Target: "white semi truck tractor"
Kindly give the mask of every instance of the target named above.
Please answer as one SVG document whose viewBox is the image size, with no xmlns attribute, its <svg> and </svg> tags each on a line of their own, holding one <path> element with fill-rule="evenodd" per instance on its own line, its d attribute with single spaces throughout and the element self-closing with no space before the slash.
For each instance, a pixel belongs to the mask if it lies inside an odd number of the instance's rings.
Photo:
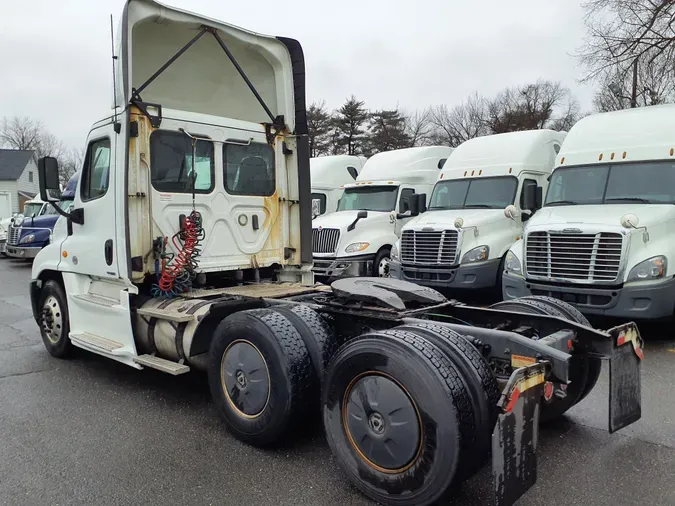
<svg viewBox="0 0 675 506">
<path fill-rule="evenodd" d="M 675 106 L 665 105 L 593 115 L 580 120 L 570 131 L 557 158 L 543 206 L 527 224 L 523 239 L 514 244 L 507 257 L 503 279 L 503 297 L 507 300 L 530 295 L 548 296 L 569 302 L 584 314 L 640 320 L 671 319 L 675 308 L 675 244 L 672 239 L 675 228 L 675 140 L 671 126 L 675 127 Z"/>
<path fill-rule="evenodd" d="M 375 154 L 365 164 L 354 183 L 346 184 L 335 213 L 313 220 L 312 245 L 314 257 L 314 273 L 319 279 L 328 281 L 343 277 L 368 276 L 389 277 L 390 251 L 400 235 L 401 228 L 411 219 L 415 211 L 409 204 L 415 195 L 430 193 L 441 168 L 452 152 L 452 148 L 441 146 L 426 146 L 389 151 Z"/>
<path fill-rule="evenodd" d="M 310 170 L 305 104 L 305 66 L 301 45 L 293 39 L 261 35 L 149 0 L 128 0 L 122 18 L 117 58 L 115 108 L 90 129 L 85 157 L 71 209 L 54 208 L 64 217 L 52 241 L 34 259 L 30 289 L 33 312 L 48 352 L 64 360 L 77 347 L 137 369 L 152 368 L 175 376 L 193 369 L 206 371 L 215 408 L 234 437 L 259 447 L 287 441 L 319 417 L 339 467 L 366 496 L 381 504 L 426 505 L 441 502 L 491 459 L 497 505 L 511 505 L 536 482 L 536 446 L 539 420 L 557 418 L 594 388 L 601 358 L 610 361 L 609 430 L 618 430 L 640 418 L 641 337 L 632 322 L 607 330 L 594 329 L 566 303 L 538 298 L 510 301 L 511 307 L 475 308 L 447 299 L 435 290 L 398 280 L 374 278 L 343 278 L 328 286 L 313 284 Z M 47 157 L 39 160 L 40 191 L 44 199 L 59 185 L 57 160 Z M 554 395 L 554 385 L 566 385 L 561 395 Z"/>
<path fill-rule="evenodd" d="M 541 206 L 541 197 L 566 133 L 547 130 L 535 130 L 484 136 L 466 141 L 455 150 L 445 163 L 430 197 L 427 210 L 408 222 L 402 229 L 401 237 L 392 250 L 390 272 L 393 277 L 427 286 L 452 290 L 480 289 L 501 291 L 501 277 L 504 267 L 504 258 L 511 245 L 522 236 L 524 224 Z"/>
<path fill-rule="evenodd" d="M 312 211 L 313 217 L 331 213 L 336 211 L 339 201 L 343 194 L 345 185 L 355 182 L 361 169 L 366 161 L 366 157 L 349 155 L 335 155 L 310 158 Z"/>
</svg>

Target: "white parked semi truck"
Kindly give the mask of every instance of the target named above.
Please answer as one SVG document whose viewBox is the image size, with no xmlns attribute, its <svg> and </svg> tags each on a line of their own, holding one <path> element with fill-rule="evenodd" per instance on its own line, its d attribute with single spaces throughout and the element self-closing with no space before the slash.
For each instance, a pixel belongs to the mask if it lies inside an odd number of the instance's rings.
<svg viewBox="0 0 675 506">
<path fill-rule="evenodd" d="M 366 157 L 347 155 L 336 155 L 310 158 L 311 186 L 311 195 L 313 206 L 313 217 L 334 212 L 343 193 L 345 185 L 354 182 L 365 162 Z"/>
<path fill-rule="evenodd" d="M 602 357 L 610 361 L 609 430 L 618 430 L 640 418 L 641 337 L 632 322 L 606 331 L 593 329 L 570 305 L 550 299 L 523 299 L 489 309 L 461 305 L 428 288 L 398 280 L 374 278 L 344 278 L 328 286 L 312 284 L 310 171 L 305 104 L 305 69 L 302 48 L 296 40 L 261 35 L 148 0 L 129 0 L 122 15 L 115 109 L 92 127 L 71 209 L 56 208 L 64 229 L 34 259 L 30 289 L 33 312 L 47 350 L 55 357 L 67 358 L 76 346 L 137 369 L 152 368 L 177 376 L 194 368 L 207 372 L 213 402 L 229 431 L 240 440 L 259 446 L 285 442 L 320 414 L 329 445 L 345 475 L 368 497 L 383 504 L 428 505 L 442 501 L 492 457 L 497 505 L 511 505 L 536 482 L 536 447 L 539 419 L 555 419 L 590 392 L 598 377 Z M 58 188 L 58 167 L 55 158 L 39 159 L 40 192 Z M 555 395 L 554 385 L 567 386 Z"/>
<path fill-rule="evenodd" d="M 390 276 L 424 285 L 448 289 L 498 289 L 501 293 L 501 277 L 505 255 L 512 244 L 522 236 L 524 224 L 541 205 L 541 197 L 566 133 L 547 130 L 536 130 L 479 137 L 465 142 L 458 147 L 446 161 L 429 200 L 428 209 L 403 227 L 401 237 L 391 252 Z"/>
<path fill-rule="evenodd" d="M 503 283 L 503 297 L 509 299 L 529 295 L 550 296 L 570 302 L 585 314 L 612 316 L 630 319 L 656 319 L 671 318 L 675 307 L 675 244 L 672 239 L 675 226 L 675 138 L 670 127 L 675 125 L 675 106 L 665 105 L 593 115 L 583 119 L 574 126 L 565 140 L 553 171 L 543 207 L 527 224 L 524 239 L 513 245 L 507 259 Z"/>
<path fill-rule="evenodd" d="M 441 168 L 454 149 L 446 147 L 432 146 L 397 150 L 375 154 L 366 162 L 355 183 L 346 185 L 335 213 L 314 220 L 312 234 L 315 274 L 322 279 L 330 280 L 342 277 L 363 276 L 389 277 L 389 261 L 391 249 L 399 237 L 402 226 L 412 217 L 410 205 L 411 197 L 416 194 L 426 194 L 431 191 Z"/>
</svg>

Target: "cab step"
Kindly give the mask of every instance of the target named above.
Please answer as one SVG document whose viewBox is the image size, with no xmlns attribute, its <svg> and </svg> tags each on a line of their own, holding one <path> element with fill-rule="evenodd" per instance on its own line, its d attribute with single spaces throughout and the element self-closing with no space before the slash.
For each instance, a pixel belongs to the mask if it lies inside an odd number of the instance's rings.
<svg viewBox="0 0 675 506">
<path fill-rule="evenodd" d="M 195 319 L 195 315 L 191 314 L 177 312 L 154 308 L 141 308 L 136 311 L 138 315 L 170 321 L 178 323 L 183 323 L 191 321 Z"/>
<path fill-rule="evenodd" d="M 75 345 L 80 344 L 87 348 L 92 348 L 98 351 L 111 354 L 125 346 L 121 343 L 111 340 L 86 332 L 70 332 L 70 338 Z"/>
<path fill-rule="evenodd" d="M 141 365 L 148 367 L 173 375 L 178 375 L 186 373 L 190 370 L 189 366 L 170 361 L 153 355 L 146 354 L 140 356 L 134 357 L 134 362 Z"/>
<path fill-rule="evenodd" d="M 90 293 L 74 295 L 73 298 L 94 304 L 105 307 L 112 307 L 120 304 L 119 300 L 104 296 Z"/>
</svg>

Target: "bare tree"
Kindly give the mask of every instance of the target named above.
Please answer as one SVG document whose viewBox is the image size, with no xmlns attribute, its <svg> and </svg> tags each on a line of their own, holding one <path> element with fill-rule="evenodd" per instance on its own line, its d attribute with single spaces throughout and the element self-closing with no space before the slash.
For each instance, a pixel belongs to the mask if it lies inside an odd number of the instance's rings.
<svg viewBox="0 0 675 506">
<path fill-rule="evenodd" d="M 69 148 L 62 151 L 57 159 L 59 163 L 59 182 L 64 188 L 72 176 L 83 167 L 85 156 L 85 149 Z"/>
<path fill-rule="evenodd" d="M 431 122 L 431 110 L 427 108 L 422 110 L 417 110 L 411 113 L 403 112 L 402 113 L 405 119 L 405 131 L 409 139 L 409 147 L 424 146 L 430 144 Z"/>
<path fill-rule="evenodd" d="M 675 57 L 675 3 L 671 0 L 587 0 L 584 5 L 586 13 L 585 23 L 587 35 L 576 55 L 587 70 L 586 80 L 607 79 L 608 72 L 613 79 L 618 75 L 622 76 L 619 81 L 631 80 L 629 98 L 631 107 L 637 107 L 639 90 L 645 86 L 640 83 L 640 67 L 659 68 L 672 82 L 675 69 L 672 63 Z"/>
<path fill-rule="evenodd" d="M 20 117 L 16 116 L 10 118 L 4 117 L 0 125 L 0 145 L 10 149 L 25 150 L 36 149 L 44 132 L 42 123 L 27 117 Z"/>
<path fill-rule="evenodd" d="M 576 121 L 579 115 L 579 106 L 572 96 L 570 90 L 555 82 L 542 80 L 516 88 L 506 88 L 487 104 L 488 116 L 487 122 L 492 133 L 499 133 L 547 128 L 558 129 L 562 128 L 569 129 Z"/>
<path fill-rule="evenodd" d="M 654 65 L 643 65 L 638 68 L 638 85 L 633 96 L 633 78 L 632 73 L 626 73 L 616 68 L 608 69 L 598 77 L 599 88 L 594 97 L 594 106 L 597 112 L 613 111 L 628 108 L 632 106 L 640 107 L 673 102 L 675 98 L 675 84 L 670 73 L 670 69 L 664 65 L 660 63 Z"/>
<path fill-rule="evenodd" d="M 442 105 L 434 107 L 430 110 L 430 122 L 433 128 L 430 137 L 433 144 L 455 147 L 467 140 L 490 133 L 487 127 L 486 117 L 487 109 L 487 103 L 485 99 L 476 93 L 460 104 L 452 108 Z"/>
</svg>

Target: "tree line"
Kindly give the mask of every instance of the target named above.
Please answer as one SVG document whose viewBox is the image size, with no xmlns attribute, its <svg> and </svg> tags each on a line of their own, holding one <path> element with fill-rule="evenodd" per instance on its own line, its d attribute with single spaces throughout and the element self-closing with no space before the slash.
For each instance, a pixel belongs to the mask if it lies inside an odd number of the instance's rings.
<svg viewBox="0 0 675 506">
<path fill-rule="evenodd" d="M 33 150 L 38 158 L 45 156 L 53 156 L 59 161 L 59 180 L 64 187 L 72 175 L 81 168 L 84 160 L 84 151 L 68 146 L 47 130 L 41 121 L 26 117 L 13 116 L 15 117 L 4 117 L 0 122 L 0 148 L 23 150 Z"/>
<path fill-rule="evenodd" d="M 441 105 L 411 112 L 398 108 L 369 111 L 364 102 L 352 95 L 336 110 L 328 112 L 325 102 L 312 103 L 307 110 L 311 156 L 344 154 L 369 156 L 378 152 L 424 145 L 444 145 L 455 147 L 468 139 L 483 135 L 544 128 L 567 130 L 580 118 L 579 103 L 573 98 L 569 89 L 556 82 L 541 80 L 534 83 L 516 87 L 509 87 L 492 97 L 486 98 L 476 93 L 461 103 L 452 107 Z"/>
</svg>

